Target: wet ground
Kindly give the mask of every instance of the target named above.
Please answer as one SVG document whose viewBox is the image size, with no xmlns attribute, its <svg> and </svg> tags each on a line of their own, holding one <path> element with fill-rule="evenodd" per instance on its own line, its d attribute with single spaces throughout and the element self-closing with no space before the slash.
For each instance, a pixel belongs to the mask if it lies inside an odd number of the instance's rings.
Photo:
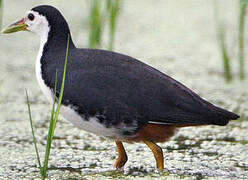
<svg viewBox="0 0 248 180">
<path fill-rule="evenodd" d="M 248 122 L 248 100 L 247 81 L 239 82 L 236 77 L 232 83 L 226 84 L 223 80 L 222 65 L 215 36 L 215 19 L 213 11 L 213 0 L 193 0 L 171 1 L 155 0 L 138 1 L 125 0 L 119 22 L 116 37 L 116 51 L 133 56 L 172 76 L 186 85 L 211 102 L 240 114 L 242 118 L 224 127 L 211 126 L 182 128 L 171 141 L 160 144 L 163 149 L 165 158 L 165 172 L 157 173 L 155 169 L 155 161 L 149 149 L 142 144 L 125 144 L 129 159 L 123 172 L 115 171 L 111 168 L 116 156 L 114 142 L 96 136 L 75 128 L 68 122 L 61 117 L 58 122 L 51 154 L 49 177 L 53 179 L 112 179 L 116 178 L 135 179 L 221 179 L 248 179 L 248 138 L 247 134 Z M 28 32 L 4 36 L 0 36 L 0 60 L 1 64 L 0 91 L 0 179 L 39 179 L 39 174 L 30 128 L 24 90 L 27 89 L 30 95 L 32 112 L 41 155 L 44 155 L 46 137 L 48 125 L 49 114 L 51 107 L 41 93 L 35 78 L 34 66 L 39 44 L 39 38 Z M 80 47 L 87 47 L 87 21 L 89 1 L 82 1 L 70 0 L 70 8 L 65 1 L 58 0 L 52 1 L 6 1 L 4 9 L 4 25 L 9 24 L 22 17 L 25 11 L 38 4 L 49 4 L 54 5 L 62 10 L 70 25 L 75 43 Z M 221 6 L 221 10 L 228 32 L 228 41 L 233 45 L 229 46 L 231 55 L 235 57 L 236 52 L 234 47 L 237 46 L 235 33 L 237 32 L 236 25 L 237 1 L 226 0 Z M 237 75 L 237 58 L 232 60 L 233 73 Z M 106 46 L 106 37 L 103 44 Z"/>
</svg>

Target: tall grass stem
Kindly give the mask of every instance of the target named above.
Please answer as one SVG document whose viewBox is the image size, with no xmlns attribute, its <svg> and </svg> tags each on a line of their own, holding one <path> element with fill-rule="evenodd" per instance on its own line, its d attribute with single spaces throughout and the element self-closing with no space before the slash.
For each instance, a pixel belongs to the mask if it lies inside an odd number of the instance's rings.
<svg viewBox="0 0 248 180">
<path fill-rule="evenodd" d="M 66 51 L 65 59 L 64 64 L 64 68 L 62 81 L 60 91 L 58 100 L 57 104 L 57 108 L 56 105 L 56 101 L 57 97 L 56 98 L 57 88 L 57 81 L 58 79 L 57 74 L 57 70 L 56 73 L 55 82 L 54 95 L 53 99 L 54 99 L 52 107 L 51 114 L 49 129 L 47 139 L 45 155 L 43 166 L 42 165 L 40 160 L 39 151 L 38 153 L 37 143 L 34 132 L 32 117 L 31 112 L 30 103 L 27 91 L 26 92 L 27 102 L 29 114 L 29 118 L 32 132 L 34 145 L 35 147 L 36 155 L 38 162 L 40 170 L 40 172 L 42 180 L 45 180 L 47 176 L 48 165 L 51 147 L 51 145 L 53 138 L 56 126 L 57 121 L 59 116 L 60 108 L 61 107 L 64 90 L 65 80 L 66 76 L 67 62 L 68 61 L 69 45 L 70 35 L 68 35 Z M 55 106 L 56 108 L 56 110 L 55 111 Z"/>
<path fill-rule="evenodd" d="M 114 40 L 116 28 L 117 21 L 120 10 L 120 0 L 104 0 L 106 1 L 100 0 L 93 0 L 89 2 L 91 2 L 89 20 L 89 47 L 92 48 L 100 48 L 102 43 L 102 34 L 104 30 L 105 22 L 109 23 L 108 24 L 109 31 L 108 44 L 108 50 L 113 50 L 114 46 Z"/>
<path fill-rule="evenodd" d="M 56 94 L 56 90 L 54 93 L 54 103 L 53 105 L 51 118 L 48 135 L 47 140 L 46 150 L 45 155 L 45 159 L 43 169 L 43 174 L 46 178 L 46 175 L 48 164 L 50 152 L 52 140 L 53 138 L 56 125 L 59 114 L 62 101 L 64 89 L 66 73 L 67 63 L 68 57 L 69 45 L 70 35 L 68 35 L 68 37 L 66 51 L 65 59 L 64 64 L 64 69 L 62 83 L 61 85 L 59 97 L 57 105 L 56 111 L 54 111 L 55 106 Z M 57 76 L 56 74 L 56 78 L 57 80 Z M 55 116 L 54 114 L 55 112 Z"/>
<path fill-rule="evenodd" d="M 89 22 L 90 29 L 89 34 L 89 47 L 92 48 L 99 48 L 101 44 L 101 37 L 103 29 L 103 24 L 104 26 L 103 19 L 103 18 L 101 10 L 101 4 L 102 6 L 101 0 L 92 0 L 90 11 Z"/>
<path fill-rule="evenodd" d="M 220 28 L 219 31 L 220 31 L 219 34 L 220 47 L 223 61 L 224 72 L 224 76 L 227 82 L 230 82 L 232 80 L 232 76 L 230 63 L 230 59 L 227 48 L 225 38 L 226 37 L 223 27 L 218 27 Z"/>
<path fill-rule="evenodd" d="M 119 13 L 120 9 L 120 0 L 108 0 L 106 1 L 107 5 L 107 9 L 109 18 L 109 37 L 108 50 L 113 50 L 114 46 L 114 39 L 116 30 L 116 26 Z"/>
<path fill-rule="evenodd" d="M 220 55 L 221 53 L 223 63 L 224 77 L 227 82 L 229 82 L 231 81 L 233 77 L 232 76 L 230 62 L 230 55 L 229 57 L 226 41 L 226 33 L 224 29 L 224 25 L 221 22 L 219 18 L 219 9 L 217 1 L 214 1 L 214 5 L 215 9 L 214 10 L 216 22 L 217 32 L 217 38 L 219 43 Z"/>
<path fill-rule="evenodd" d="M 248 1 L 246 0 L 240 0 L 239 4 L 240 4 L 239 22 L 239 49 L 238 53 L 239 59 L 239 76 L 241 80 L 245 79 L 245 75 L 244 58 L 244 34 L 245 26 L 246 12 Z"/>
<path fill-rule="evenodd" d="M 42 176 L 44 180 L 46 177 L 49 158 L 51 146 L 51 142 L 52 142 L 53 135 L 52 131 L 55 131 L 52 129 L 55 129 L 56 125 L 56 123 L 54 127 L 54 118 L 56 102 L 57 83 L 57 72 L 56 70 L 55 85 L 54 92 L 53 103 L 50 118 L 49 133 L 48 131 L 47 142 L 45 156 L 44 165 L 42 169 Z M 49 140 L 49 144 L 48 142 Z"/>
<path fill-rule="evenodd" d="M 3 2 L 4 1 L 0 0 L 0 30 L 2 28 L 3 16 Z"/>
<path fill-rule="evenodd" d="M 29 117 L 30 123 L 32 134 L 34 146 L 35 148 L 36 156 L 38 163 L 40 171 L 40 174 L 42 174 L 42 167 L 40 159 L 40 156 L 38 151 L 37 142 L 34 131 L 32 116 L 31 111 L 30 103 L 28 93 L 26 89 L 25 91 L 26 95 L 26 99 L 28 108 Z"/>
</svg>

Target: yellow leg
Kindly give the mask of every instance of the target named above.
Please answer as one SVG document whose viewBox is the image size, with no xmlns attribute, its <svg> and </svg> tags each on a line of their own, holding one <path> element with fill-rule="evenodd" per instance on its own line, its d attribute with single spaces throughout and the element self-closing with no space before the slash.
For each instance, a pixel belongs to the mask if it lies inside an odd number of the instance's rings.
<svg viewBox="0 0 248 180">
<path fill-rule="evenodd" d="M 116 141 L 118 156 L 115 162 L 114 167 L 114 168 L 118 169 L 122 169 L 127 161 L 128 159 L 126 152 L 123 145 L 121 141 Z"/>
<path fill-rule="evenodd" d="M 164 168 L 164 163 L 163 152 L 161 148 L 162 147 L 160 147 L 154 143 L 150 141 L 144 141 L 144 142 L 152 151 L 156 160 L 157 167 L 161 172 Z"/>
</svg>

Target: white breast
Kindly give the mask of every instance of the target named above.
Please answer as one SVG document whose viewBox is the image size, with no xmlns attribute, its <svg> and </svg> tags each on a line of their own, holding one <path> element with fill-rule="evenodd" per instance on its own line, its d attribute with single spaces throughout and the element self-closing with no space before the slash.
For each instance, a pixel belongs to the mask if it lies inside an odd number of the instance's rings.
<svg viewBox="0 0 248 180">
<path fill-rule="evenodd" d="M 90 118 L 86 120 L 81 117 L 72 107 L 68 106 L 64 106 L 62 105 L 60 110 L 61 110 L 62 115 L 68 120 L 71 122 L 77 127 L 84 130 L 95 134 L 100 136 L 104 136 L 110 138 L 116 139 L 121 138 L 120 135 L 120 131 L 116 129 L 111 128 L 107 128 L 103 125 L 99 123 L 97 118 L 95 117 L 90 117 Z"/>
</svg>

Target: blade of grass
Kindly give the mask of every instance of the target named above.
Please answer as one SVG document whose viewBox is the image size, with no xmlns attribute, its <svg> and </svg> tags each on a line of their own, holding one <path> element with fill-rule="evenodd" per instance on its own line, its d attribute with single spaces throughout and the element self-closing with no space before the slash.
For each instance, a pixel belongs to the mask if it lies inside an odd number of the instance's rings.
<svg viewBox="0 0 248 180">
<path fill-rule="evenodd" d="M 25 90 L 26 94 L 26 99 L 28 108 L 29 116 L 30 123 L 33 139 L 33 141 L 35 149 L 37 159 L 40 171 L 41 175 L 42 173 L 42 167 L 41 163 L 38 149 L 37 145 L 37 141 L 35 135 L 33 126 L 33 122 L 31 112 L 31 110 L 29 98 L 27 90 Z"/>
<path fill-rule="evenodd" d="M 51 113 L 50 122 L 48 135 L 47 140 L 48 142 L 50 138 L 51 139 L 54 137 L 50 136 L 53 134 L 50 132 L 53 128 L 55 129 L 54 125 L 53 124 L 55 111 L 56 99 L 57 83 L 57 72 L 56 70 L 55 85 L 54 92 L 53 103 Z M 48 164 L 50 152 L 47 151 L 50 151 L 51 145 L 50 143 L 47 143 L 46 148 L 45 158 L 44 162 L 44 166 L 42 168 L 42 176 L 44 180 L 46 177 L 47 168 Z M 46 163 L 47 165 L 45 165 L 45 163 L 46 161 L 48 163 Z"/>
<path fill-rule="evenodd" d="M 248 2 L 248 0 L 240 0 L 239 2 L 240 6 L 239 23 L 239 54 L 239 75 L 241 80 L 245 79 L 244 61 L 244 34 L 246 14 L 246 10 Z"/>
<path fill-rule="evenodd" d="M 28 105 L 29 117 L 32 133 L 34 146 L 35 146 L 36 155 L 39 166 L 40 172 L 42 179 L 45 179 L 46 177 L 46 171 L 44 174 L 43 166 L 41 164 L 40 158 L 37 146 L 37 141 L 35 137 L 34 131 L 32 118 L 31 113 L 30 103 L 27 91 L 26 89 L 27 105 Z M 52 108 L 51 114 L 50 125 L 51 127 L 51 122 L 52 122 L 54 118 L 55 106 L 56 97 L 56 93 L 54 93 L 54 102 Z M 56 71 L 55 84 L 54 92 L 56 92 L 57 88 L 57 73 Z"/>
<path fill-rule="evenodd" d="M 109 37 L 109 45 L 108 50 L 113 50 L 115 33 L 116 31 L 116 25 L 120 9 L 120 1 L 118 0 L 108 0 L 106 1 L 107 5 L 107 9 L 109 16 L 109 22 L 110 20 L 109 25 L 110 27 L 109 34 L 110 32 Z"/>
<path fill-rule="evenodd" d="M 103 29 L 103 18 L 101 12 L 101 0 L 93 0 L 91 4 L 90 12 L 89 23 L 90 30 L 89 33 L 89 47 L 92 48 L 96 48 L 100 47 L 101 43 L 101 37 Z"/>
<path fill-rule="evenodd" d="M 3 15 L 3 2 L 4 1 L 0 0 L 0 29 L 2 29 L 2 25 Z"/>
<path fill-rule="evenodd" d="M 102 34 L 104 27 L 104 23 L 106 19 L 108 22 L 109 28 L 109 32 L 108 49 L 113 51 L 115 33 L 116 31 L 116 24 L 118 17 L 120 9 L 120 1 L 118 0 L 105 0 L 105 4 L 102 3 L 102 0 L 92 0 L 91 3 L 89 21 L 89 47 L 92 48 L 99 48 L 101 45 L 102 38 Z"/>
<path fill-rule="evenodd" d="M 51 115 L 50 121 L 51 123 L 54 118 L 55 107 L 56 103 L 56 99 L 57 85 L 57 72 L 56 70 L 55 81 L 55 86 L 54 91 L 53 104 L 52 106 Z"/>
<path fill-rule="evenodd" d="M 228 51 L 226 46 L 225 37 L 225 33 L 223 27 L 219 27 L 220 30 L 219 35 L 220 46 L 223 62 L 224 72 L 224 76 L 227 82 L 229 82 L 233 79 L 232 78 L 230 63 L 230 58 L 228 54 Z"/>
<path fill-rule="evenodd" d="M 220 21 L 218 11 L 219 11 L 219 7 L 218 6 L 217 1 L 214 1 L 214 8 L 215 6 L 214 13 L 216 14 L 214 14 L 216 21 L 217 33 L 217 37 L 219 44 L 220 52 L 222 56 L 223 65 L 224 73 L 224 77 L 227 82 L 230 82 L 232 80 L 232 76 L 230 62 L 230 56 L 229 56 L 227 48 L 225 39 L 226 37 L 225 31 L 223 27 L 223 25 Z"/>
<path fill-rule="evenodd" d="M 56 111 L 52 110 L 53 112 L 52 116 L 50 116 L 55 118 L 52 118 L 52 121 L 50 121 L 49 131 L 48 133 L 46 149 L 45 156 L 44 164 L 43 169 L 43 176 L 46 177 L 46 175 L 48 164 L 50 152 L 52 140 L 53 138 L 56 125 L 59 114 L 62 101 L 64 89 L 65 80 L 66 74 L 66 70 L 68 57 L 69 45 L 70 35 L 68 35 L 67 45 L 65 58 L 64 67 L 63 77 L 58 101 Z M 56 97 L 56 90 L 54 93 Z M 53 109 L 54 107 L 56 105 L 53 105 Z M 54 112 L 55 112 L 55 116 L 54 116 Z M 55 104 L 55 101 L 54 102 Z"/>
</svg>

